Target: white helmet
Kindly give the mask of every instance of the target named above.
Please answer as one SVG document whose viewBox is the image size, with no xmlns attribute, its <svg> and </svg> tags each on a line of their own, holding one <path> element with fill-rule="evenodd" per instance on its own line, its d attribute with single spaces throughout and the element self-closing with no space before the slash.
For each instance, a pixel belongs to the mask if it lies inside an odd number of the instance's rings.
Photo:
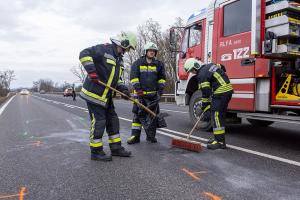
<svg viewBox="0 0 300 200">
<path fill-rule="evenodd" d="M 156 44 L 152 42 L 147 42 L 144 46 L 144 53 L 146 56 L 147 50 L 154 50 L 155 52 L 155 56 L 157 54 L 158 50 L 158 48 Z"/>
<path fill-rule="evenodd" d="M 190 72 L 194 69 L 199 70 L 203 65 L 204 64 L 200 61 L 194 58 L 191 58 L 187 59 L 184 65 L 184 68 L 186 72 Z"/>
<path fill-rule="evenodd" d="M 116 37 L 114 37 L 110 38 L 111 41 L 118 46 L 119 46 L 125 49 L 132 48 L 134 50 L 136 49 L 137 43 L 137 39 L 135 34 L 131 32 L 121 32 L 121 34 Z"/>
</svg>

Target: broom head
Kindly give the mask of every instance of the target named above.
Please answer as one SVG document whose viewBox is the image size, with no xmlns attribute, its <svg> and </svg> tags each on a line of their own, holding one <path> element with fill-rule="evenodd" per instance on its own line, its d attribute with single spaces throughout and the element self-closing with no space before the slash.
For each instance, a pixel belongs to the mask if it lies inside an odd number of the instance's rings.
<svg viewBox="0 0 300 200">
<path fill-rule="evenodd" d="M 198 152 L 202 151 L 202 147 L 201 143 L 187 139 L 185 139 L 173 138 L 172 141 L 172 146 L 174 147 L 183 149 L 195 152 L 196 152 L 200 153 Z"/>
</svg>

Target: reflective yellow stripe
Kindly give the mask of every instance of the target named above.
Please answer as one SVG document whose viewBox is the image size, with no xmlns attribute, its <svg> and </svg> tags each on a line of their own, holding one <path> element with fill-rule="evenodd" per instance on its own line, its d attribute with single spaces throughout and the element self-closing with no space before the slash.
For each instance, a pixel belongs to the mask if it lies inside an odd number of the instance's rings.
<svg viewBox="0 0 300 200">
<path fill-rule="evenodd" d="M 215 112 L 215 119 L 217 128 L 220 128 L 219 115 L 219 113 L 217 112 Z"/>
<path fill-rule="evenodd" d="M 161 79 L 157 82 L 160 83 L 166 83 L 166 80 L 165 79 Z"/>
<path fill-rule="evenodd" d="M 104 97 L 102 96 L 104 95 L 100 96 L 94 93 L 90 92 L 83 88 L 82 89 L 81 91 L 86 95 L 93 98 L 101 101 L 106 103 L 107 101 L 108 100 Z"/>
<path fill-rule="evenodd" d="M 133 80 L 132 78 L 130 82 L 132 83 L 136 83 L 139 82 L 139 78 L 134 78 Z"/>
<path fill-rule="evenodd" d="M 143 94 L 152 94 L 158 92 L 156 91 L 147 91 L 149 92 L 144 91 Z M 134 90 L 134 94 L 137 94 L 136 90 Z"/>
<path fill-rule="evenodd" d="M 158 92 L 156 91 L 151 91 L 145 92 L 145 91 L 142 93 L 147 94 L 152 94 Z"/>
<path fill-rule="evenodd" d="M 129 141 L 134 139 L 136 136 L 131 136 L 129 139 Z"/>
<path fill-rule="evenodd" d="M 147 71 L 148 67 L 146 66 L 139 66 L 140 70 L 142 69 L 145 70 L 146 69 Z"/>
<path fill-rule="evenodd" d="M 214 91 L 214 94 L 224 93 L 229 91 L 233 90 L 232 86 L 229 82 L 229 84 L 223 85 L 216 89 L 216 91 Z"/>
<path fill-rule="evenodd" d="M 155 71 L 157 70 L 157 67 L 155 66 L 148 66 L 148 70 Z"/>
<path fill-rule="evenodd" d="M 91 143 L 90 141 L 90 146 L 93 147 L 102 147 L 103 145 L 103 143 L 102 142 L 98 143 Z"/>
<path fill-rule="evenodd" d="M 121 79 L 123 70 L 120 68 L 119 77 L 118 84 L 124 84 L 124 81 Z"/>
<path fill-rule="evenodd" d="M 211 102 L 210 101 L 210 99 L 208 98 L 201 98 L 201 101 L 205 103 Z"/>
<path fill-rule="evenodd" d="M 113 65 L 112 70 L 107 83 L 107 86 L 111 86 L 111 84 L 113 80 L 115 73 L 115 65 L 114 67 Z M 109 88 L 107 87 L 105 87 L 105 89 L 103 93 L 102 98 L 106 98 L 107 92 L 108 94 Z"/>
<path fill-rule="evenodd" d="M 223 142 L 213 141 L 212 144 L 223 144 Z"/>
<path fill-rule="evenodd" d="M 132 126 L 139 127 L 142 125 L 139 123 L 132 123 Z"/>
<path fill-rule="evenodd" d="M 114 60 L 108 59 L 107 58 L 106 62 L 115 66 L 116 64 L 116 62 Z"/>
<path fill-rule="evenodd" d="M 220 131 L 215 131 L 214 134 L 217 135 L 224 134 L 225 132 L 225 130 L 218 130 Z"/>
<path fill-rule="evenodd" d="M 93 58 L 89 56 L 87 56 L 80 59 L 81 64 L 82 63 L 88 61 L 89 61 L 93 62 Z"/>
<path fill-rule="evenodd" d="M 109 144 L 114 143 L 121 142 L 121 138 L 119 137 L 120 138 L 110 139 L 108 141 Z"/>
<path fill-rule="evenodd" d="M 211 106 L 209 105 L 205 107 L 203 111 L 204 112 L 205 112 L 210 109 Z"/>
<path fill-rule="evenodd" d="M 227 84 L 218 72 L 215 72 L 213 75 L 218 81 L 221 85 L 226 85 Z"/>
<path fill-rule="evenodd" d="M 93 139 L 94 134 L 92 133 L 94 133 L 95 125 L 95 118 L 93 112 L 92 115 L 92 119 L 90 133 L 90 140 L 92 143 Z"/>
<path fill-rule="evenodd" d="M 210 87 L 210 83 L 208 82 L 204 82 L 199 84 L 200 86 L 200 88 Z"/>
</svg>

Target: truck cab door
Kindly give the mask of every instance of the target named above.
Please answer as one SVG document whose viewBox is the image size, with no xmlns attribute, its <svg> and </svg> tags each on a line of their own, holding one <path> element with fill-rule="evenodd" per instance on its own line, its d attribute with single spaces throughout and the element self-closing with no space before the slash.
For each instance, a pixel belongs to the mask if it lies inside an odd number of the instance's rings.
<svg viewBox="0 0 300 200">
<path fill-rule="evenodd" d="M 251 55 L 251 29 L 252 7 L 252 0 L 237 0 L 235 1 L 228 1 L 220 5 L 220 6 L 215 12 L 216 19 L 215 24 L 217 24 L 217 33 L 213 43 L 213 51 L 215 52 L 213 62 L 223 64 L 226 68 L 227 73 L 230 79 L 234 89 L 233 97 L 229 105 L 229 109 L 236 110 L 255 111 L 255 67 L 254 56 Z"/>
<path fill-rule="evenodd" d="M 250 52 L 251 46 L 251 12 L 252 0 L 238 0 L 236 1 L 229 1 L 230 3 L 223 4 L 220 8 L 218 14 L 218 21 L 219 19 L 218 28 L 218 41 L 215 45 L 215 49 L 217 53 L 216 61 L 215 62 L 220 63 L 226 66 L 227 73 L 229 74 L 230 78 L 245 78 L 254 77 L 254 65 L 244 63 L 244 60 L 251 58 Z"/>
</svg>

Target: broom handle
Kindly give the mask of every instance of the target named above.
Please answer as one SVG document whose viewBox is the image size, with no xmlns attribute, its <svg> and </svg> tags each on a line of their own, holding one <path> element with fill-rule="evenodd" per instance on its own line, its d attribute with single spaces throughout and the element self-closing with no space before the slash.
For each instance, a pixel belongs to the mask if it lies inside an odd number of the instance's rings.
<svg viewBox="0 0 300 200">
<path fill-rule="evenodd" d="M 200 117 L 199 118 L 195 124 L 190 132 L 187 137 L 187 139 L 189 139 L 191 135 L 200 121 L 204 113 L 205 112 L 201 113 Z"/>
<path fill-rule="evenodd" d="M 154 117 L 158 116 L 157 115 L 147 107 L 145 106 L 137 100 L 128 96 L 127 95 L 112 87 L 107 85 L 108 84 L 103 83 L 102 81 L 98 80 L 98 83 L 104 86 L 117 93 L 127 98 L 131 101 L 135 103 L 139 106 L 141 107 L 150 114 Z"/>
</svg>

